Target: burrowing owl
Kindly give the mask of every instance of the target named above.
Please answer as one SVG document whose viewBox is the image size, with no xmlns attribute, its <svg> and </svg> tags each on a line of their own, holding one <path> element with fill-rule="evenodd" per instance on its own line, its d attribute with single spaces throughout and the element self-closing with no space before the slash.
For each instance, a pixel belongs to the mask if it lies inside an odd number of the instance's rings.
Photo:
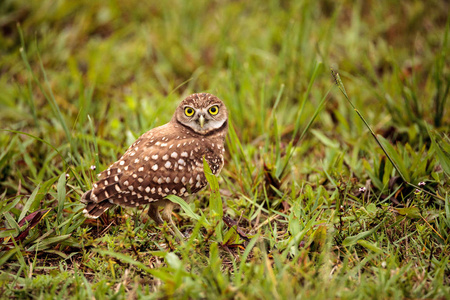
<svg viewBox="0 0 450 300">
<path fill-rule="evenodd" d="M 176 195 L 184 198 L 199 191 L 207 185 L 203 167 L 204 156 L 214 174 L 218 175 L 224 165 L 224 143 L 228 128 L 228 117 L 227 110 L 223 102 L 214 95 L 206 93 L 197 93 L 189 96 L 180 103 L 169 123 L 153 129 L 145 133 L 133 143 L 121 158 L 104 171 L 99 174 L 99 180 L 93 184 L 93 188 L 82 195 L 81 201 L 86 204 L 84 212 L 87 217 L 96 218 L 114 205 L 133 207 L 144 205 L 149 205 L 149 216 L 158 224 L 162 224 L 164 219 L 173 225 L 171 214 L 174 204 L 164 197 L 171 195 Z M 162 218 L 159 212 L 159 207 L 164 207 Z"/>
</svg>

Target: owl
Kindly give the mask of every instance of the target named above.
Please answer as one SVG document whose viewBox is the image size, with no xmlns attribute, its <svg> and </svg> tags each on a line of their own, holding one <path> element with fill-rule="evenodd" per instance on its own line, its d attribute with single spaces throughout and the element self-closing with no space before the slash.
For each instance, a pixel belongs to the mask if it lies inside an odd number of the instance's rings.
<svg viewBox="0 0 450 300">
<path fill-rule="evenodd" d="M 166 198 L 169 194 L 185 198 L 202 190 L 207 184 L 203 167 L 203 156 L 209 165 L 213 174 L 217 176 L 220 172 L 224 164 L 224 143 L 228 128 L 228 116 L 227 109 L 222 101 L 214 95 L 206 93 L 198 93 L 189 96 L 182 101 L 176 109 L 170 122 L 145 133 L 134 142 L 120 159 L 109 166 L 109 168 L 99 174 L 99 180 L 93 184 L 93 188 L 82 195 L 81 201 L 87 205 L 83 211 L 86 217 L 97 218 L 112 206 L 134 207 L 149 205 L 148 215 L 158 224 L 170 223 L 179 234 L 171 218 L 172 210 L 175 204 Z M 160 208 L 163 208 L 161 217 Z"/>
</svg>

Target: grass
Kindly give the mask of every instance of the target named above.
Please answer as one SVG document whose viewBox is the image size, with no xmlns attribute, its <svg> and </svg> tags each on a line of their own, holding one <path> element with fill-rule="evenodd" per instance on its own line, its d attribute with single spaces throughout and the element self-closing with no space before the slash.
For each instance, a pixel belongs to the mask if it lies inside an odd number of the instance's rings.
<svg viewBox="0 0 450 300">
<path fill-rule="evenodd" d="M 366 1 L 221 2 L 201 1 L 76 1 L 40 1 L 3 1 L 0 7 L 0 160 L 0 294 L 4 298 L 260 298 L 281 299 L 304 298 L 450 298 L 450 282 L 450 136 L 449 99 L 450 80 L 448 3 L 444 1 L 401 1 L 389 2 Z M 79 196 L 92 185 L 96 174 L 115 161 L 140 134 L 169 120 L 180 99 L 199 90 L 210 92 L 224 100 L 230 112 L 230 128 L 226 148 L 226 164 L 219 178 L 209 175 L 210 187 L 186 202 L 178 198 L 170 199 L 181 204 L 174 217 L 179 229 L 189 237 L 179 244 L 166 227 L 157 227 L 147 216 L 144 209 L 115 209 L 96 221 L 84 219 Z"/>
</svg>

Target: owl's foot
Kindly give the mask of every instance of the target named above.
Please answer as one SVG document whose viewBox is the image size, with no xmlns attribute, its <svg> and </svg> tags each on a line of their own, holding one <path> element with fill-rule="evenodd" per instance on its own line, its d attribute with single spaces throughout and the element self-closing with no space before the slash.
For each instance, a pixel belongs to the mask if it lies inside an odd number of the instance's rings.
<svg viewBox="0 0 450 300">
<path fill-rule="evenodd" d="M 172 211 L 175 205 L 175 204 L 169 201 L 168 201 L 164 208 L 162 212 L 162 217 L 172 228 L 172 232 L 177 239 L 178 243 L 179 242 L 183 241 L 185 237 L 178 229 L 172 219 Z"/>
<path fill-rule="evenodd" d="M 183 241 L 185 237 L 178 229 L 172 219 L 172 212 L 174 205 L 171 201 L 167 201 L 164 206 L 164 210 L 162 212 L 162 218 L 159 211 L 159 205 L 157 204 L 151 204 L 148 211 L 148 215 L 154 220 L 157 225 L 163 225 L 165 220 L 169 226 L 170 227 L 168 227 L 172 234 L 174 235 L 178 242 Z"/>
</svg>

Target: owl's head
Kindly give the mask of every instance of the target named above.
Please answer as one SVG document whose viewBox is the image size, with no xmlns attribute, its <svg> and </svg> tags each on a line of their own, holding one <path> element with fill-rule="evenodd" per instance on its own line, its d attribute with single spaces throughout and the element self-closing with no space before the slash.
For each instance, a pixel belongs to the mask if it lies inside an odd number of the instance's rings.
<svg viewBox="0 0 450 300">
<path fill-rule="evenodd" d="M 198 134 L 205 135 L 219 129 L 227 130 L 227 125 L 228 115 L 227 110 L 224 104 L 220 99 L 213 95 L 208 93 L 199 93 L 197 94 L 192 94 L 182 101 L 176 110 L 172 120 L 183 125 L 184 126 L 189 128 Z"/>
</svg>

